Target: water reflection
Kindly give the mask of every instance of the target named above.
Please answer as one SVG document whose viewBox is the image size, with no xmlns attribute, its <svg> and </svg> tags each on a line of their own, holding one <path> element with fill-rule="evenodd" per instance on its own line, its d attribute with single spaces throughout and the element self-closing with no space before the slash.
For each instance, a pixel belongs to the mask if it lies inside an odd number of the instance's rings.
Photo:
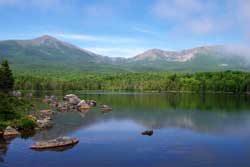
<svg viewBox="0 0 250 167">
<path fill-rule="evenodd" d="M 0 158 L 4 167 L 9 167 L 16 166 L 20 167 L 33 166 L 41 166 L 45 167 L 54 166 L 66 167 L 71 166 L 77 167 L 84 166 L 179 166 L 245 166 L 250 166 L 248 160 L 250 153 L 250 105 L 248 96 L 218 95 L 208 95 L 204 96 L 192 94 L 130 94 L 126 93 L 122 94 L 113 94 L 105 93 L 95 94 L 91 93 L 78 95 L 83 99 L 94 99 L 100 104 L 106 104 L 112 107 L 112 112 L 103 114 L 99 107 L 94 108 L 89 111 L 81 112 L 76 112 L 58 113 L 53 116 L 54 127 L 46 131 L 37 132 L 33 137 L 26 139 L 15 139 L 10 146 L 4 141 L 4 145 L 0 145 Z M 72 136 L 78 138 L 80 141 L 78 145 L 72 149 L 40 152 L 36 152 L 32 150 L 28 149 L 31 144 L 39 140 L 52 139 L 61 136 Z M 142 131 L 154 129 L 154 134 L 150 137 L 141 135 Z M 35 105 L 45 110 L 46 105 L 37 100 Z M 60 97 L 70 92 L 65 93 L 59 93 Z"/>
<path fill-rule="evenodd" d="M 54 119 L 55 126 L 51 130 L 42 132 L 36 135 L 34 139 L 49 139 L 60 136 L 71 134 L 80 129 L 84 130 L 89 127 L 105 122 L 116 120 L 118 123 L 113 125 L 109 128 L 118 127 L 120 122 L 128 120 L 147 129 L 155 129 L 178 128 L 191 130 L 200 133 L 207 133 L 213 135 L 219 135 L 223 134 L 232 135 L 247 135 L 250 130 L 250 115 L 248 111 L 250 108 L 249 97 L 245 96 L 221 95 L 209 95 L 205 96 L 190 94 L 177 94 L 173 95 L 159 94 L 80 94 L 80 97 L 84 99 L 95 99 L 100 104 L 107 104 L 113 107 L 113 112 L 103 115 L 98 108 L 95 108 L 90 111 L 79 113 L 77 112 L 61 113 L 55 116 Z M 122 125 L 129 127 L 128 123 L 127 125 Z"/>
</svg>

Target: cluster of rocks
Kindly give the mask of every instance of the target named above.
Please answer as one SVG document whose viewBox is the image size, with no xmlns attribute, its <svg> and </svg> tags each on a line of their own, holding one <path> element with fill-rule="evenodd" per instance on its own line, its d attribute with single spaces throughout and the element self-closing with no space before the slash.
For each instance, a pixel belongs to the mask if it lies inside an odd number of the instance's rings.
<svg viewBox="0 0 250 167">
<path fill-rule="evenodd" d="M 16 90 L 12 92 L 12 95 L 18 98 L 22 98 L 23 94 L 22 96 L 22 92 L 17 90 Z M 31 99 L 33 96 L 33 94 L 34 93 L 30 92 L 25 95 L 23 96 L 25 97 Z"/>
<path fill-rule="evenodd" d="M 97 102 L 94 100 L 85 100 L 81 99 L 77 96 L 74 94 L 69 94 L 65 96 L 64 95 L 63 101 L 59 101 L 55 96 L 45 96 L 44 100 L 42 101 L 49 103 L 51 107 L 55 108 L 56 110 L 61 112 L 76 111 L 84 112 L 89 110 L 97 105 Z M 101 107 L 101 111 L 111 111 L 112 109 L 106 105 L 102 105 Z"/>
<path fill-rule="evenodd" d="M 52 127 L 53 125 L 52 121 L 50 120 L 52 120 L 52 116 L 54 113 L 53 111 L 49 110 L 40 110 L 39 112 L 35 112 L 28 116 L 35 121 L 36 121 L 37 125 L 37 129 L 47 129 Z"/>
<path fill-rule="evenodd" d="M 28 115 L 28 117 L 36 122 L 37 126 L 36 130 L 39 130 L 51 128 L 53 125 L 51 116 L 55 113 L 50 110 L 40 110 L 42 111 L 31 113 L 33 114 Z M 9 126 L 2 130 L 0 130 L 0 136 L 2 136 L 6 138 L 13 138 L 20 135 L 20 132 L 16 129 L 13 127 Z"/>
</svg>

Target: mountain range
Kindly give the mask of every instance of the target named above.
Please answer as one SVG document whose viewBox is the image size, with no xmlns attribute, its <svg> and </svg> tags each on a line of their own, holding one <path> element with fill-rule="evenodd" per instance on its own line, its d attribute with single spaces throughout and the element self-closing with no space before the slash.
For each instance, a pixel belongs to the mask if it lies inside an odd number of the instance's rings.
<svg viewBox="0 0 250 167">
<path fill-rule="evenodd" d="M 47 35 L 45 35 L 34 39 L 26 40 L 8 40 L 0 41 L 0 60 L 4 59 L 8 59 L 14 69 L 41 70 L 56 70 L 90 72 L 132 72 L 155 71 L 185 71 L 189 72 L 204 71 L 236 70 L 250 70 L 250 63 L 246 55 L 229 52 L 226 47 L 221 45 L 205 46 L 179 51 L 166 51 L 158 49 L 152 49 L 130 58 L 113 57 L 103 56 L 62 41 Z"/>
</svg>

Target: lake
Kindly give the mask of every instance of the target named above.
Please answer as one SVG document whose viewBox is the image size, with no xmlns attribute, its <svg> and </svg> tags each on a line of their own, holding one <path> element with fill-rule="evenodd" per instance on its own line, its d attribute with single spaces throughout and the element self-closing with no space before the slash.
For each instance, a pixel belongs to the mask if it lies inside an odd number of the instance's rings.
<svg viewBox="0 0 250 167">
<path fill-rule="evenodd" d="M 76 94 L 83 99 L 94 99 L 100 104 L 106 104 L 112 107 L 114 111 L 103 114 L 97 106 L 90 111 L 85 113 L 76 112 L 58 113 L 53 117 L 54 127 L 46 131 L 42 131 L 31 137 L 16 138 L 11 141 L 0 140 L 0 167 L 80 167 L 84 166 L 93 167 L 99 167 L 103 166 L 110 167 L 125 167 L 129 166 L 142 167 L 158 167 L 162 166 L 179 167 L 212 166 L 221 167 L 250 166 L 250 97 L 246 96 L 224 95 L 171 94 L 145 93 L 111 93 L 95 92 L 79 93 Z M 29 146 L 37 141 L 56 138 L 60 136 L 71 136 L 80 139 L 79 143 L 73 147 L 63 150 L 38 151 L 30 150 Z M 142 131 L 154 129 L 154 134 L 151 136 L 140 135 Z M 42 109 L 47 106 L 39 100 L 35 100 L 36 106 Z"/>
</svg>

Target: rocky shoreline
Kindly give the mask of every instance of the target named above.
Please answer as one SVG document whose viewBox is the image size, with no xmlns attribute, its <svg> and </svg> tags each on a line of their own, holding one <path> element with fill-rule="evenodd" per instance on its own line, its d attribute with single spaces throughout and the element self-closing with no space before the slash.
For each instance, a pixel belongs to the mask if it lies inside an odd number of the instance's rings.
<svg viewBox="0 0 250 167">
<path fill-rule="evenodd" d="M 84 113 L 90 111 L 91 109 L 92 108 L 97 106 L 97 102 L 94 100 L 87 100 L 81 99 L 77 96 L 74 94 L 69 94 L 64 96 L 62 101 L 58 100 L 58 99 L 55 95 L 49 96 L 45 96 L 43 100 L 43 102 L 47 103 L 52 108 L 38 111 L 34 111 L 30 113 L 27 117 L 31 121 L 35 122 L 36 126 L 34 130 L 37 131 L 46 130 L 53 127 L 53 115 L 57 112 L 80 112 Z M 78 143 L 78 139 L 67 137 L 61 137 L 51 140 L 38 142 L 32 145 L 30 148 L 35 149 L 42 149 L 59 147 L 72 146 Z M 21 135 L 24 131 L 21 130 L 16 127 L 7 126 L 4 130 L 0 130 L 0 138 L 1 136 L 5 139 L 14 138 Z M 107 105 L 100 105 L 100 110 L 102 113 L 111 112 L 112 108 Z M 17 97 L 21 98 L 21 93 L 17 91 L 13 93 Z M 32 98 L 32 94 L 29 94 L 29 98 Z M 26 129 L 27 132 L 30 129 Z"/>
</svg>

